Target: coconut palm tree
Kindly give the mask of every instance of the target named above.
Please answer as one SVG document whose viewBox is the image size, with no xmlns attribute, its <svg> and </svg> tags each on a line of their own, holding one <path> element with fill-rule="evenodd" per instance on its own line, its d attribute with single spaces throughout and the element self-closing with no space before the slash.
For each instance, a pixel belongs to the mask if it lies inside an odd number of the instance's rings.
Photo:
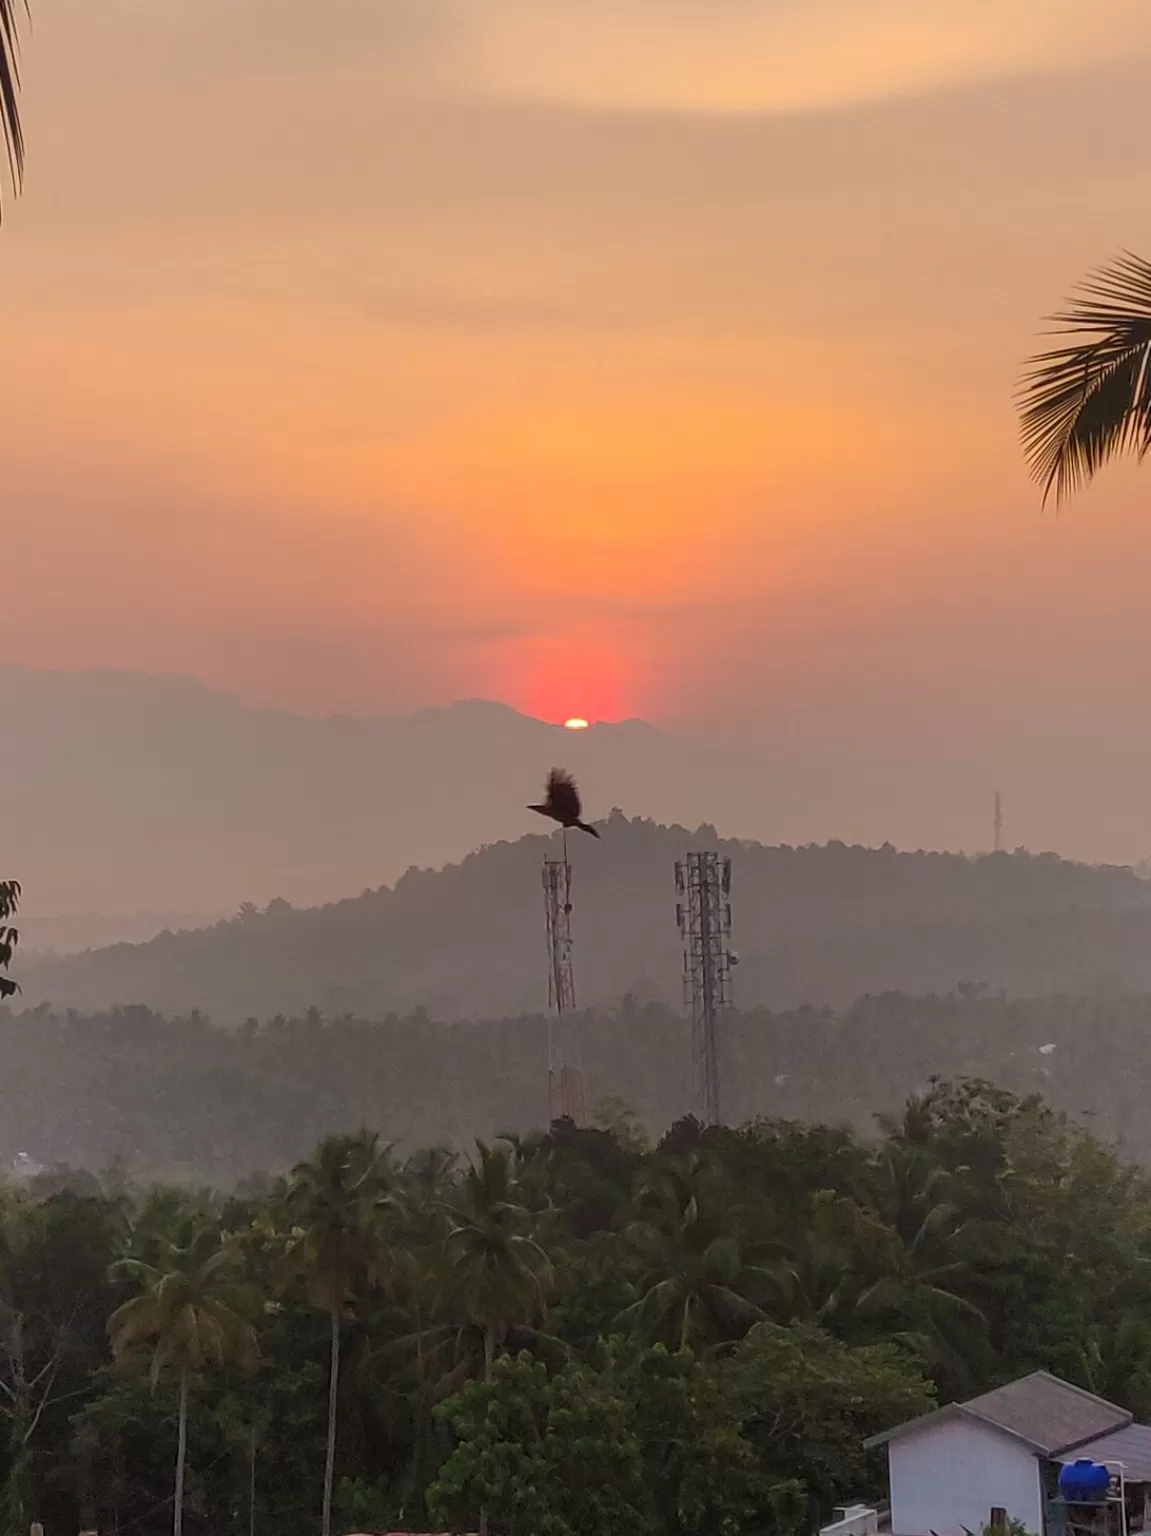
<svg viewBox="0 0 1151 1536">
<path fill-rule="evenodd" d="M 238 1279 L 236 1254 L 214 1228 L 202 1228 L 183 1247 L 171 1242 L 162 1262 L 156 1265 L 133 1259 L 120 1261 L 117 1272 L 136 1281 L 140 1292 L 120 1306 L 109 1319 L 108 1329 L 117 1359 L 146 1343 L 152 1343 L 150 1375 L 154 1386 L 166 1365 L 176 1369 L 179 1387 L 178 1436 L 173 1513 L 173 1536 L 182 1536 L 189 1386 L 191 1377 L 208 1363 L 252 1365 L 259 1350 L 255 1330 L 246 1315 L 248 1300 Z"/>
<path fill-rule="evenodd" d="M 718 1166 L 704 1154 L 695 1151 L 654 1171 L 638 1190 L 638 1219 L 627 1227 L 624 1240 L 638 1261 L 637 1300 L 620 1314 L 619 1323 L 636 1329 L 650 1342 L 661 1341 L 676 1349 L 723 1344 L 741 1336 L 765 1315 L 755 1296 L 773 1283 L 770 1274 L 749 1261 L 739 1213 L 733 1209 Z"/>
<path fill-rule="evenodd" d="M 17 189 L 22 181 L 24 162 L 24 141 L 18 106 L 18 90 L 19 86 L 17 21 L 19 10 L 27 10 L 26 0 L 0 0 L 0 137 L 3 141 L 13 182 Z"/>
<path fill-rule="evenodd" d="M 330 1326 L 330 1356 L 327 1441 L 322 1508 L 322 1536 L 330 1536 L 335 1459 L 342 1319 L 351 1293 L 362 1282 L 379 1283 L 387 1272 L 389 1256 L 383 1221 L 390 1200 L 384 1175 L 388 1152 L 374 1135 L 331 1137 L 322 1144 L 313 1160 L 293 1169 L 286 1204 L 294 1228 L 286 1257 L 287 1272 L 303 1274 L 310 1303 L 328 1315 Z"/>
<path fill-rule="evenodd" d="M 1030 360 L 1019 395 L 1023 443 L 1032 475 L 1043 487 L 1045 500 L 1053 491 L 1057 501 L 1086 485 L 1107 460 L 1130 452 L 1141 459 L 1151 445 L 1151 264 L 1128 252 L 1089 276 L 1066 310 L 1053 318 L 1054 334 L 1069 339 Z"/>
<path fill-rule="evenodd" d="M 478 1161 L 472 1163 L 463 1178 L 457 1199 L 447 1207 L 452 1222 L 444 1244 L 444 1290 L 456 1299 L 466 1317 L 483 1332 L 485 1384 L 492 1382 L 497 1348 L 502 1346 L 513 1324 L 526 1322 L 541 1311 L 554 1279 L 550 1259 L 533 1234 L 537 1220 L 523 1202 L 519 1178 L 519 1159 L 514 1144 L 490 1146 L 477 1140 Z M 488 1525 L 486 1508 L 480 1508 L 480 1536 L 486 1536 Z"/>
<path fill-rule="evenodd" d="M 457 1197 L 446 1206 L 452 1223 L 444 1244 L 444 1285 L 458 1300 L 466 1316 L 484 1332 L 484 1381 L 492 1379 L 496 1353 L 511 1326 L 529 1321 L 540 1312 L 554 1277 L 550 1260 L 532 1232 L 537 1223 L 519 1196 L 516 1155 L 510 1145 L 489 1146 L 477 1141 L 478 1158 L 463 1176 Z"/>
<path fill-rule="evenodd" d="M 490 1173 L 481 1190 L 456 1172 L 456 1156 L 439 1148 L 413 1158 L 403 1169 L 395 1245 L 389 1276 L 388 1337 L 368 1356 L 367 1367 L 380 1392 L 411 1413 L 416 1447 L 410 1487 L 417 1501 L 422 1499 L 424 1467 L 433 1464 L 434 1407 L 477 1376 L 490 1375 L 498 1349 L 529 1349 L 552 1369 L 561 1369 L 570 1357 L 566 1344 L 535 1327 L 542 1289 L 527 1285 L 527 1300 L 504 1283 L 506 1305 L 496 1317 L 479 1301 L 471 1267 L 489 1259 L 505 1268 L 524 1260 L 517 1237 L 528 1237 L 527 1266 L 546 1285 L 550 1284 L 551 1267 L 532 1234 L 540 1217 L 535 1208 L 547 1195 L 532 1171 L 540 1152 L 529 1142 L 521 1159 L 516 1140 L 504 1137 L 511 1173 L 510 1188 L 501 1190 Z M 506 1193 L 503 1231 L 489 1207 Z"/>
</svg>

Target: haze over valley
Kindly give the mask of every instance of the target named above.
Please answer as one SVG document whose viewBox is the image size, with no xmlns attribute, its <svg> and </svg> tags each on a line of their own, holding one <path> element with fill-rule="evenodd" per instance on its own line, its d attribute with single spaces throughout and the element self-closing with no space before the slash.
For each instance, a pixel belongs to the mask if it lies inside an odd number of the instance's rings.
<svg viewBox="0 0 1151 1536">
<path fill-rule="evenodd" d="M 592 815 L 620 806 L 696 826 L 717 805 L 728 835 L 769 835 L 784 814 L 769 764 L 751 754 L 708 748 L 637 722 L 600 723 L 579 734 L 522 715 L 504 705 L 475 701 L 393 717 L 316 719 L 248 706 L 186 678 L 91 672 L 48 673 L 0 667 L 6 781 L 21 807 L 5 836 L 13 860 L 25 865 L 37 849 L 38 874 L 25 882 L 25 908 L 35 919 L 93 912 L 119 918 L 149 911 L 217 915 L 280 898 L 302 906 L 335 900 L 395 880 L 411 866 L 432 867 L 464 857 L 480 845 L 535 830 L 539 821 L 526 809 L 555 761 L 579 772 Z"/>
<path fill-rule="evenodd" d="M 30 949 L 74 950 L 148 937 L 164 929 L 203 926 L 248 904 L 321 905 L 396 881 L 409 868 L 435 869 L 489 844 L 535 831 L 536 819 L 526 809 L 554 762 L 576 771 L 593 818 L 614 810 L 691 828 L 707 822 L 724 837 L 771 843 L 844 842 L 973 852 L 991 847 L 994 780 L 973 771 L 966 781 L 927 777 L 918 799 L 874 764 L 868 773 L 849 739 L 817 766 L 798 762 L 784 750 L 755 752 L 632 721 L 601 721 L 578 733 L 481 699 L 394 716 L 315 718 L 251 706 L 185 677 L 87 671 L 55 672 L 0 666 L 3 769 L 13 809 L 4 835 L 11 862 L 25 871 L 25 940 Z M 1123 846 L 1118 863 L 1137 861 L 1151 838 L 1138 817 L 1120 834 L 1106 831 L 1105 816 L 1053 773 L 1046 783 L 1047 812 L 1006 796 L 1008 844 L 1069 853 L 1068 842 L 1036 843 L 1020 835 L 1031 821 L 1058 829 L 1055 799 L 1060 794 L 1080 830 L 1070 843 Z"/>
</svg>

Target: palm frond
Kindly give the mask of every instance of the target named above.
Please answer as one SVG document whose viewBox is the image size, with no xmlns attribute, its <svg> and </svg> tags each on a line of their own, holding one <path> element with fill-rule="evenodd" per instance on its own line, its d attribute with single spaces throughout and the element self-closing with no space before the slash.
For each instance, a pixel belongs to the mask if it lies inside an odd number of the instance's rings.
<svg viewBox="0 0 1151 1536">
<path fill-rule="evenodd" d="M 763 1310 L 753 1301 L 731 1287 L 722 1285 L 715 1285 L 708 1288 L 706 1297 L 712 1309 L 722 1315 L 724 1321 L 748 1328 L 764 1318 Z"/>
<path fill-rule="evenodd" d="M 1057 502 L 1086 485 L 1108 459 L 1130 451 L 1142 458 L 1151 446 L 1151 264 L 1127 253 L 1089 277 L 1067 310 L 1053 318 L 1054 334 L 1076 338 L 1034 357 L 1026 367 L 1019 395 L 1022 440 L 1030 471 L 1044 489 L 1044 502 L 1054 490 Z"/>
<path fill-rule="evenodd" d="M 27 9 L 27 0 L 0 0 L 0 136 L 3 140 L 13 185 L 18 189 L 22 182 L 25 156 L 25 146 L 18 104 L 19 84 L 18 55 L 19 47 L 17 25 L 18 11 Z"/>
</svg>

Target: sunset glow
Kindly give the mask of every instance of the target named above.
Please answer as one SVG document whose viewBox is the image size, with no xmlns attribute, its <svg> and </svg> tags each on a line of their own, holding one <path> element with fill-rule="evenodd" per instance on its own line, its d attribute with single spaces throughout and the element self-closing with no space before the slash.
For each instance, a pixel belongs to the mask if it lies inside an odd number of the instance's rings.
<svg viewBox="0 0 1151 1536">
<path fill-rule="evenodd" d="M 570 718 L 563 723 L 566 730 L 573 731 L 577 731 L 589 729 L 589 722 L 581 718 Z"/>
<path fill-rule="evenodd" d="M 1019 453 L 1011 390 L 1038 328 L 1089 264 L 1121 245 L 1151 253 L 1151 219 L 1132 192 L 1146 176 L 1139 121 L 1151 86 L 1151 11 L 1142 0 L 1053 0 L 1038 42 L 1032 0 L 973 0 L 958 21 L 908 0 L 679 3 L 654 12 L 648 0 L 306 6 L 207 0 L 197 5 L 42 5 L 23 60 L 30 176 L 0 236 L 0 453 L 6 508 L 0 661 L 187 672 L 260 705 L 319 714 L 403 711 L 473 697 L 498 699 L 541 721 L 653 719 L 699 735 L 714 728 L 820 767 L 849 743 L 878 784 L 877 752 L 915 783 L 911 735 L 937 759 L 1000 750 L 1025 708 L 1054 740 L 1082 730 L 1063 715 L 1068 665 L 1138 695 L 1150 642 L 1148 476 L 1109 470 L 1065 519 L 1043 519 Z M 1133 763 L 1151 745 L 1117 742 Z"/>
</svg>

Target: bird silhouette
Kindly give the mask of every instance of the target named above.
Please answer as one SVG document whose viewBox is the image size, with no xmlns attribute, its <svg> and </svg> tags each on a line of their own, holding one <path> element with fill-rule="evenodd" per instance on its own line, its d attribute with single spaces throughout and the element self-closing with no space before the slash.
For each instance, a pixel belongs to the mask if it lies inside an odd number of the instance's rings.
<svg viewBox="0 0 1151 1536">
<path fill-rule="evenodd" d="M 529 805 L 528 808 L 559 823 L 565 829 L 576 828 L 598 839 L 600 835 L 596 829 L 581 820 L 582 805 L 578 789 L 572 776 L 562 769 L 554 768 L 548 777 L 545 802 L 539 804 Z"/>
</svg>

